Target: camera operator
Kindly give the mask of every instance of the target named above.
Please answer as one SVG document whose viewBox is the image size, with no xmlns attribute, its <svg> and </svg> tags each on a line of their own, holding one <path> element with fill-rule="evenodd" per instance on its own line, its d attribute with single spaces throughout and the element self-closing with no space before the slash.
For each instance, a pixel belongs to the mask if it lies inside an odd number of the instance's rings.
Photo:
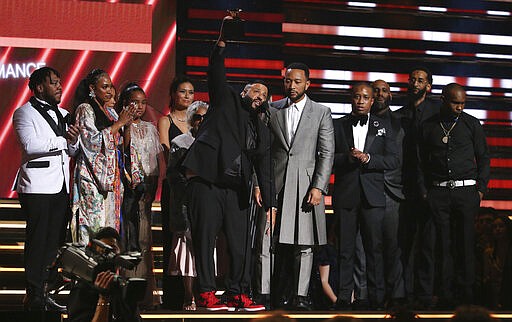
<svg viewBox="0 0 512 322">
<path fill-rule="evenodd" d="M 75 322 L 79 321 L 96 322 L 119 321 L 141 321 L 139 313 L 132 307 L 123 301 L 121 295 L 116 293 L 113 286 L 116 275 L 114 271 L 106 270 L 99 272 L 94 281 L 94 285 L 82 280 L 78 281 L 71 291 L 68 303 L 69 321 Z M 111 227 L 105 227 L 98 231 L 94 238 L 113 248 L 113 252 L 119 255 L 120 251 L 119 245 L 120 241 L 120 237 L 117 231 Z M 96 247 L 95 252 L 100 253 L 106 251 L 98 246 L 88 246 L 91 247 Z"/>
</svg>

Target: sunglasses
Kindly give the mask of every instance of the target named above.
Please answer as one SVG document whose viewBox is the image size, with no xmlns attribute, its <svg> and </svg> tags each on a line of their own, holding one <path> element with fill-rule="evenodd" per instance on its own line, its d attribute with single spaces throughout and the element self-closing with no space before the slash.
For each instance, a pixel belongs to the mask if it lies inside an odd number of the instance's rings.
<svg viewBox="0 0 512 322">
<path fill-rule="evenodd" d="M 204 117 L 204 115 L 200 114 L 196 114 L 192 115 L 192 120 L 193 122 L 202 121 Z"/>
</svg>

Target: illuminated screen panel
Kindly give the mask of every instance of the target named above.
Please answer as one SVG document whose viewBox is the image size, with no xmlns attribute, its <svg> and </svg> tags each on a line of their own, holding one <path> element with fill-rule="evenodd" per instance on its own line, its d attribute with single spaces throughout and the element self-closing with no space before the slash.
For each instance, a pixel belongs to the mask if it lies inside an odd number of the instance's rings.
<svg viewBox="0 0 512 322">
<path fill-rule="evenodd" d="M 14 32 L 11 24 L 0 24 L 0 35 L 7 38 L 15 36 L 26 41 L 23 47 L 5 45 L 4 38 L 0 39 L 0 90 L 2 97 L 0 104 L 0 120 L 3 125 L 0 129 L 0 163 L 1 167 L 0 198 L 11 198 L 17 195 L 10 190 L 20 161 L 20 153 L 12 126 L 12 115 L 15 109 L 26 102 L 31 94 L 27 87 L 29 74 L 37 67 L 50 66 L 58 70 L 61 74 L 63 85 L 62 107 L 66 108 L 70 106 L 73 94 L 78 83 L 92 68 L 102 68 L 110 74 L 115 86 L 119 89 L 129 81 L 137 81 L 146 91 L 150 105 L 144 118 L 154 121 L 168 112 L 168 89 L 175 72 L 175 61 L 176 12 L 175 1 L 162 0 L 112 1 L 73 1 L 59 0 L 43 1 L 14 0 L 0 2 L 0 15 L 9 15 L 9 20 L 4 17 L 2 21 L 23 21 L 27 28 Z M 101 49 L 91 43 L 77 50 L 73 41 L 87 41 L 107 46 Z M 51 37 L 55 37 L 70 47 L 46 47 L 54 41 Z M 69 10 L 69 17 L 62 13 L 63 8 Z M 41 7 L 45 10 L 43 15 L 35 14 L 41 12 Z M 76 24 L 69 21 L 79 17 Z M 43 26 L 51 26 L 48 33 Z M 139 48 L 137 44 L 144 44 Z"/>
<path fill-rule="evenodd" d="M 112 52 L 121 51 L 151 53 L 151 21 L 152 7 L 144 3 L 124 3 L 76 1 L 48 0 L 42 1 L 32 0 L 0 1 L 0 20 L 8 23 L 3 23 L 0 27 L 0 42 L 5 46 L 35 48 L 42 48 L 108 51 Z"/>
<path fill-rule="evenodd" d="M 489 191 L 482 205 L 512 210 L 512 143 L 511 116 L 512 94 L 512 35 L 511 7 L 509 3 L 488 1 L 383 1 L 284 0 L 272 2 L 272 6 L 255 3 L 243 7 L 242 17 L 245 21 L 245 39 L 228 44 L 227 77 L 235 88 L 241 88 L 246 80 L 261 77 L 270 84 L 274 100 L 282 97 L 282 67 L 294 61 L 304 61 L 311 69 L 312 82 L 308 95 L 331 108 L 335 119 L 350 112 L 349 89 L 354 82 L 382 79 L 390 84 L 393 95 L 392 109 L 398 109 L 406 103 L 408 72 L 417 65 L 424 65 L 433 71 L 433 88 L 429 98 L 439 103 L 442 87 L 452 81 L 466 86 L 468 97 L 465 111 L 481 120 L 487 135 L 491 154 L 492 171 Z M 225 9 L 232 6 L 231 1 L 206 2 L 197 0 L 186 2 L 178 15 L 180 41 L 177 46 L 177 69 L 195 78 L 198 95 L 207 99 L 207 89 L 205 81 L 208 54 L 217 36 L 221 18 L 225 15 Z"/>
</svg>

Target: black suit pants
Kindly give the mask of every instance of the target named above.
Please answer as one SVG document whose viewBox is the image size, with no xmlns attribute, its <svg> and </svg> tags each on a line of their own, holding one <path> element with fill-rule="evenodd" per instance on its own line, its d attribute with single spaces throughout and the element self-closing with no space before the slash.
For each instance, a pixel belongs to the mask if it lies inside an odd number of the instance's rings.
<svg viewBox="0 0 512 322">
<path fill-rule="evenodd" d="M 410 199 L 406 199 L 402 205 L 404 210 L 400 212 L 399 235 L 399 245 L 401 249 L 404 283 L 406 296 L 412 301 L 415 297 L 426 305 L 430 304 L 432 300 L 434 284 L 434 256 L 435 230 L 429 205 L 426 201 L 418 197 L 411 197 Z"/>
<path fill-rule="evenodd" d="M 24 250 L 24 260 L 25 274 L 27 286 L 27 293 L 29 297 L 36 297 L 43 298 L 44 284 L 47 281 L 49 286 L 55 281 L 56 275 L 56 270 L 47 270 L 48 266 L 52 264 L 56 256 L 58 248 L 63 245 L 66 233 L 66 227 L 69 217 L 69 197 L 64 186 L 58 194 L 43 194 L 19 193 L 19 199 L 22 211 L 26 217 L 26 238 Z"/>
<path fill-rule="evenodd" d="M 335 207 L 335 212 L 338 218 L 339 229 L 338 233 L 339 251 L 339 287 L 338 300 L 350 303 L 352 292 L 354 288 L 354 268 L 356 237 L 358 226 L 360 230 L 366 255 L 368 298 L 371 305 L 378 306 L 382 304 L 384 300 L 385 287 L 384 272 L 383 247 L 383 234 L 382 225 L 385 211 L 385 207 L 371 207 L 363 203 L 356 207 L 350 209 L 339 207 Z"/>
<path fill-rule="evenodd" d="M 403 272 L 401 258 L 401 250 L 398 243 L 398 238 L 399 218 L 401 205 L 401 201 L 391 196 L 389 192 L 386 192 L 386 204 L 385 215 L 383 221 L 383 230 L 385 273 L 386 283 L 386 295 L 388 299 L 396 299 L 405 297 L 405 292 L 403 276 Z"/>
<path fill-rule="evenodd" d="M 223 229 L 227 240 L 227 244 L 230 257 L 229 272 L 225 282 L 227 292 L 231 294 L 248 293 L 250 285 L 251 245 L 248 231 L 249 227 L 249 208 L 240 206 L 239 195 L 238 191 L 208 183 L 198 178 L 192 178 L 187 187 L 188 202 L 194 246 L 199 292 L 207 292 L 216 290 L 214 258 L 213 257 L 216 238 L 221 229 Z"/>
<path fill-rule="evenodd" d="M 480 199 L 476 186 L 467 186 L 451 189 L 444 187 L 433 187 L 428 194 L 428 199 L 432 212 L 437 238 L 436 252 L 439 266 L 439 294 L 440 300 L 452 301 L 457 300 L 464 304 L 471 304 L 473 297 L 473 289 L 475 277 L 475 236 L 474 219 L 479 209 Z M 455 289 L 459 294 L 454 294 Z"/>
</svg>

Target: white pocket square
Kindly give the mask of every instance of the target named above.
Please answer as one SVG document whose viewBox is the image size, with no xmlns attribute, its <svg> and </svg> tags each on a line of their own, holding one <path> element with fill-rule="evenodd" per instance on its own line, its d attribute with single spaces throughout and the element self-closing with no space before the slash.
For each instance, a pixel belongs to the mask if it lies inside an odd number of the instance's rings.
<svg viewBox="0 0 512 322">
<path fill-rule="evenodd" d="M 386 134 L 386 130 L 385 128 L 381 128 L 377 130 L 376 136 L 385 136 Z"/>
</svg>

